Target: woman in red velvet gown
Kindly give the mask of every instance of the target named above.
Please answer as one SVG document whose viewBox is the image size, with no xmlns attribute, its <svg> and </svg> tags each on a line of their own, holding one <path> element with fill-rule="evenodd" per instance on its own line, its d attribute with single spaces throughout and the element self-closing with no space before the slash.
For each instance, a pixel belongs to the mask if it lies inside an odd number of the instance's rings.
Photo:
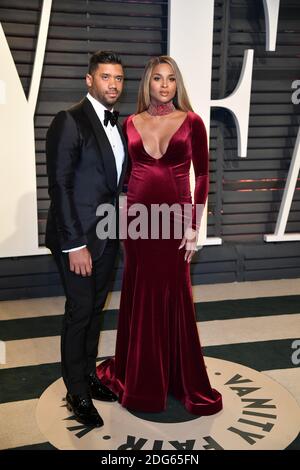
<svg viewBox="0 0 300 470">
<path fill-rule="evenodd" d="M 203 358 L 196 324 L 190 277 L 190 261 L 196 249 L 196 211 L 194 207 L 192 215 L 191 225 L 180 240 L 174 236 L 164 240 L 161 229 L 159 239 L 128 238 L 124 241 L 125 251 L 125 261 L 115 357 L 102 362 L 97 369 L 98 378 L 118 394 L 120 404 L 129 409 L 147 412 L 165 411 L 168 392 L 180 400 L 188 411 L 197 415 L 210 415 L 222 410 L 222 396 L 210 384 Z M 174 60 L 167 56 L 161 56 L 150 60 L 146 66 L 140 87 L 137 114 L 128 117 L 124 123 L 124 131 L 127 138 L 131 167 L 127 196 L 127 208 L 137 203 L 144 204 L 148 209 L 153 204 L 191 204 L 190 181 L 189 175 L 191 163 L 194 167 L 196 181 L 194 203 L 203 208 L 207 197 L 208 189 L 208 153 L 206 129 L 201 118 L 192 111 L 179 69 Z M 176 216 L 170 221 L 173 227 Z"/>
</svg>

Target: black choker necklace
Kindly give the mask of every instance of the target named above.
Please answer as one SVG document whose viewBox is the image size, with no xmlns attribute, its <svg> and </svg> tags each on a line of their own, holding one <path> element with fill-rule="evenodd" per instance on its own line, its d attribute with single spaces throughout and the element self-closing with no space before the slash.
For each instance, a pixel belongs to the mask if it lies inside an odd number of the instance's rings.
<svg viewBox="0 0 300 470">
<path fill-rule="evenodd" d="M 151 103 L 150 104 L 147 110 L 148 113 L 153 116 L 161 116 L 169 114 L 175 111 L 176 109 L 172 101 L 170 101 L 170 102 L 162 104 L 155 105 Z"/>
</svg>

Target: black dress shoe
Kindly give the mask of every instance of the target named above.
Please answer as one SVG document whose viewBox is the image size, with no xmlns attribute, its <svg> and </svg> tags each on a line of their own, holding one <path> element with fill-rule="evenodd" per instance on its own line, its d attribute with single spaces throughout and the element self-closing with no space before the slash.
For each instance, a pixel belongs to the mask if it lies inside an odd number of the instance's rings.
<svg viewBox="0 0 300 470">
<path fill-rule="evenodd" d="M 90 391 L 92 398 L 103 401 L 112 402 L 117 401 L 118 397 L 107 387 L 101 383 L 100 379 L 97 377 L 96 373 L 91 373 L 89 376 L 89 381 Z"/>
<path fill-rule="evenodd" d="M 77 421 L 89 427 L 101 427 L 104 423 L 97 410 L 94 406 L 92 401 L 90 397 L 86 396 L 74 395 L 67 393 L 66 397 L 67 409 L 71 412 L 73 412 L 75 416 Z"/>
</svg>

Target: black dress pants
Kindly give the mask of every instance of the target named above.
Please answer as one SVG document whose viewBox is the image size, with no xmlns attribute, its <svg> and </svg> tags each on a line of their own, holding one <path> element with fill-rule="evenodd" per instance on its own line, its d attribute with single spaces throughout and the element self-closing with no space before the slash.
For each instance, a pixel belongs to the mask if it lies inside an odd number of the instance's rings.
<svg viewBox="0 0 300 470">
<path fill-rule="evenodd" d="M 83 277 L 70 271 L 68 253 L 52 252 L 60 273 L 66 296 L 65 311 L 62 330 L 61 343 L 62 377 L 69 393 L 83 395 L 88 394 L 88 382 L 87 378 L 90 373 L 95 371 L 100 331 L 100 315 L 105 303 L 109 289 L 111 277 L 113 270 L 119 245 L 118 240 L 109 239 L 101 256 L 93 261 L 92 276 Z"/>
</svg>

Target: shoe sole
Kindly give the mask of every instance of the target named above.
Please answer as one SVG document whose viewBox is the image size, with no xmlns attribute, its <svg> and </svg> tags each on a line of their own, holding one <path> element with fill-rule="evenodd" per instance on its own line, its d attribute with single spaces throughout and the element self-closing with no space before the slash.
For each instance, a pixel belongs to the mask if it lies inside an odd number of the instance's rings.
<svg viewBox="0 0 300 470">
<path fill-rule="evenodd" d="M 117 402 L 118 400 L 118 398 L 114 399 L 113 397 L 113 399 L 109 399 L 101 398 L 97 397 L 92 394 L 91 395 L 92 399 L 99 400 L 97 401 L 110 402 Z"/>
</svg>

